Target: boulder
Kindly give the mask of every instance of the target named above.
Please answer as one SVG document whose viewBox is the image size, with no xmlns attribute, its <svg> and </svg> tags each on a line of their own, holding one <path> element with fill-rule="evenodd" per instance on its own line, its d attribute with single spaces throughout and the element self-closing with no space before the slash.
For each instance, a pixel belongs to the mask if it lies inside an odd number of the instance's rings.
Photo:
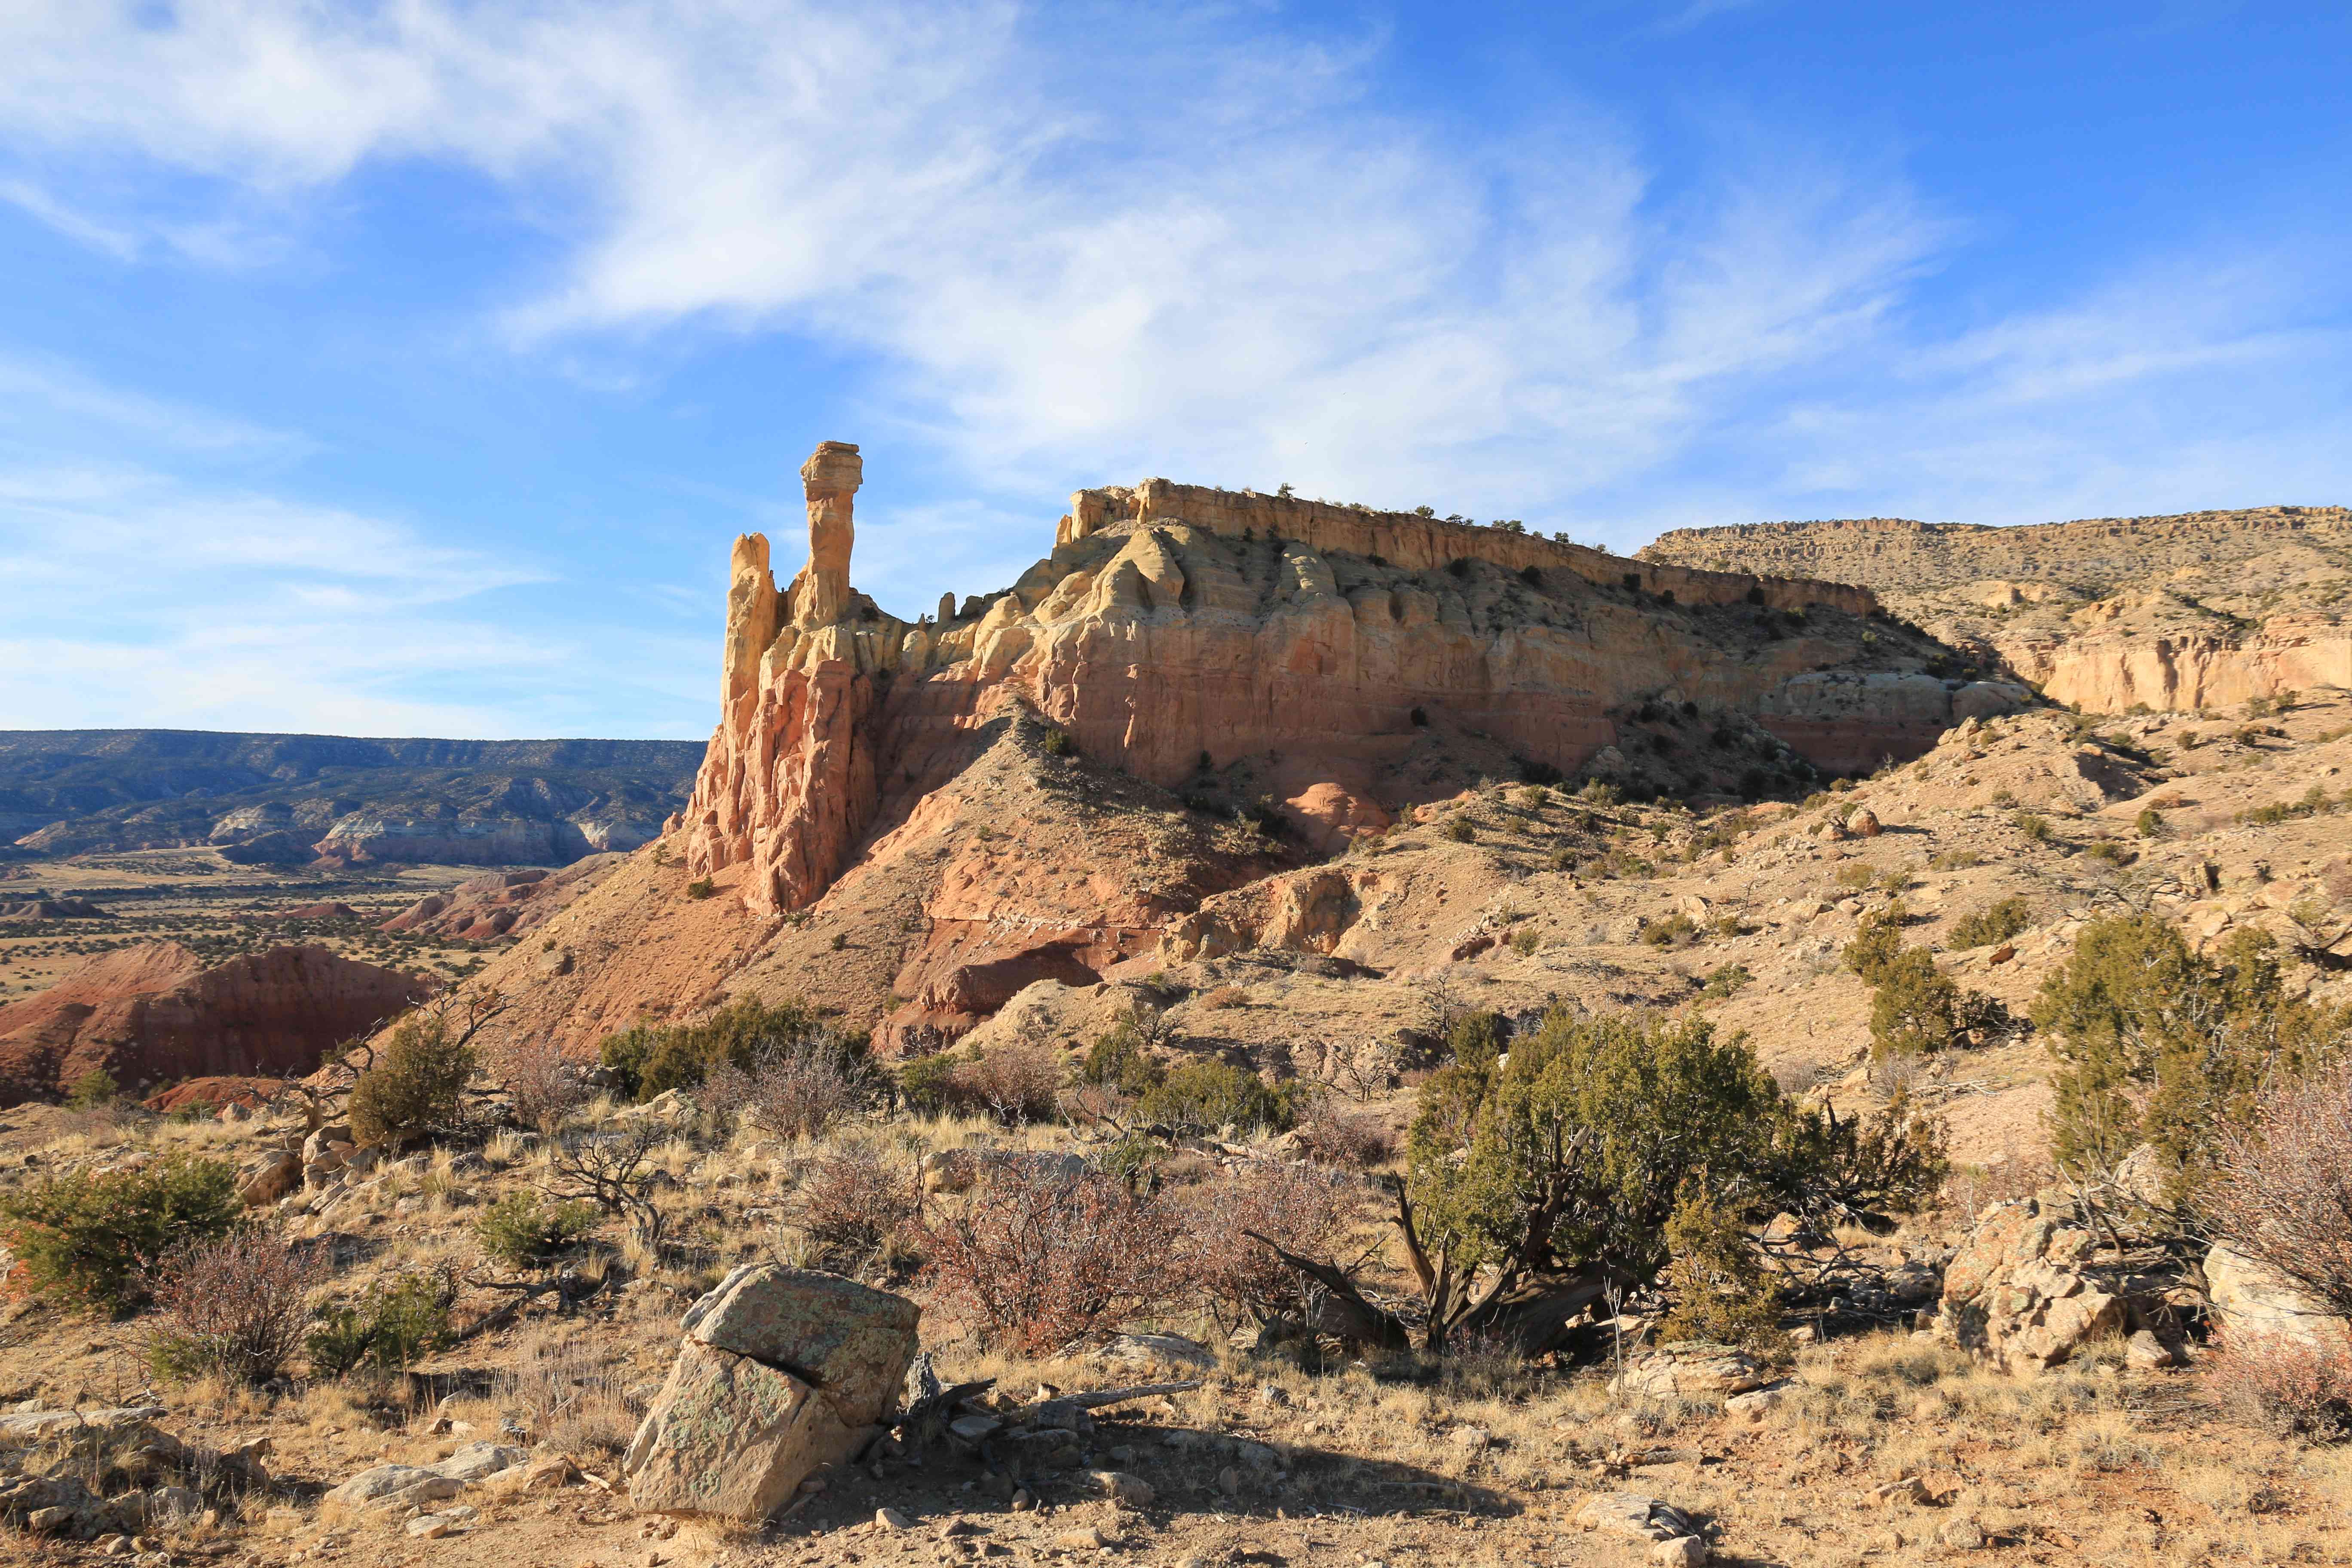
<svg viewBox="0 0 2352 1568">
<path fill-rule="evenodd" d="M 965 1148 L 938 1151 L 925 1157 L 921 1169 L 926 1193 L 961 1194 L 985 1179 L 1003 1174 L 1018 1178 L 1065 1177 L 1074 1179 L 1085 1172 L 1085 1161 L 1076 1154 Z"/>
<path fill-rule="evenodd" d="M 1666 1347 L 1637 1356 L 1610 1385 L 1614 1392 L 1647 1398 L 1720 1398 L 1760 1388 L 1770 1377 L 1761 1363 L 1742 1352 L 1717 1345 L 1695 1345 Z"/>
<path fill-rule="evenodd" d="M 1172 1333 L 1143 1332 L 1119 1334 L 1092 1352 L 1089 1360 L 1140 1373 L 1165 1373 L 1180 1377 L 1192 1373 L 1213 1371 L 1220 1365 L 1215 1353 L 1198 1342 Z"/>
<path fill-rule="evenodd" d="M 2352 1349 L 2352 1326 L 2297 1284 L 2254 1259 L 2221 1243 L 2210 1249 L 2203 1266 L 2214 1325 L 2224 1341 L 2290 1340 Z"/>
<path fill-rule="evenodd" d="M 1575 1521 L 1580 1529 L 1658 1542 L 1697 1536 L 1696 1526 L 1688 1516 L 1658 1499 L 1629 1490 L 1599 1495 L 1588 1500 L 1576 1514 Z"/>
<path fill-rule="evenodd" d="M 891 1415 L 916 1348 L 919 1310 L 911 1301 L 827 1274 L 761 1264 L 737 1268 L 684 1315 L 685 1336 L 668 1379 L 655 1397 L 623 1461 L 634 1505 L 649 1511 L 714 1515 L 752 1522 L 766 1518 L 818 1467 L 846 1461 Z"/>
</svg>

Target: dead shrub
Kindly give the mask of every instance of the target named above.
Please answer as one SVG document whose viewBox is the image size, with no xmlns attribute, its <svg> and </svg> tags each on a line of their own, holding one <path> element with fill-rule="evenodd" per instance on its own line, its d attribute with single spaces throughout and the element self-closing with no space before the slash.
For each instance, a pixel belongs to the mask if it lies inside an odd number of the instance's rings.
<svg viewBox="0 0 2352 1568">
<path fill-rule="evenodd" d="M 1386 1163 L 1395 1153 L 1395 1142 L 1390 1128 L 1373 1114 L 1351 1112 L 1325 1104 L 1297 1127 L 1300 1144 L 1312 1159 L 1324 1164 L 1356 1170 L 1367 1170 Z"/>
<path fill-rule="evenodd" d="M 1013 1168 L 989 1175 L 954 1212 L 924 1222 L 919 1231 L 928 1258 L 927 1279 L 947 1301 L 968 1317 L 985 1342 L 1023 1354 L 1042 1355 L 1116 1331 L 1126 1321 L 1165 1306 L 1181 1291 L 1185 1277 L 1174 1214 L 1160 1201 L 1099 1172 L 1063 1173 Z"/>
<path fill-rule="evenodd" d="M 1292 1254 L 1319 1261 L 1334 1260 L 1361 1219 L 1368 1196 L 1361 1182 L 1350 1175 L 1305 1165 L 1270 1164 L 1263 1168 L 1235 1172 L 1184 1191 L 1180 1200 L 1192 1242 L 1192 1273 L 1197 1285 L 1220 1307 L 1263 1323 L 1280 1319 L 1304 1321 L 1312 1315 L 1311 1285 L 1249 1233 L 1266 1238 Z"/>
<path fill-rule="evenodd" d="M 518 1121 L 551 1137 L 572 1112 L 586 1103 L 593 1095 L 577 1067 L 566 1061 L 554 1040 L 543 1037 L 520 1040 L 503 1049 L 498 1058 L 496 1071 L 508 1093 Z"/>
<path fill-rule="evenodd" d="M 805 1163 L 793 1205 L 794 1222 L 822 1248 L 828 1267 L 853 1266 L 877 1256 L 905 1233 L 920 1214 L 922 1195 L 920 1173 L 913 1161 L 893 1157 L 871 1141 L 856 1140 L 834 1144 Z"/>
<path fill-rule="evenodd" d="M 722 1062 L 711 1068 L 694 1095 L 698 1106 L 715 1117 L 735 1116 L 774 1136 L 816 1138 L 871 1103 L 877 1085 L 861 1059 L 837 1048 L 828 1037 L 798 1041 L 759 1058 L 747 1068 Z"/>
<path fill-rule="evenodd" d="M 532 1342 L 509 1378 L 509 1395 L 514 1415 L 535 1444 L 580 1458 L 617 1455 L 627 1447 L 638 1422 L 625 1402 L 624 1388 L 633 1375 L 625 1363 L 607 1363 L 575 1339 L 550 1333 Z"/>
<path fill-rule="evenodd" d="M 2284 1085 L 2266 1096 L 2250 1125 L 2221 1130 L 2220 1173 L 2203 1205 L 2216 1233 L 2237 1249 L 2300 1285 L 2341 1315 L 2352 1316 L 2352 1060 L 2346 1060 Z"/>
<path fill-rule="evenodd" d="M 1215 988 L 1202 994 L 1198 1005 L 1202 1010 L 1221 1010 L 1244 1007 L 1249 1005 L 1249 993 L 1243 987 L 1228 985 Z"/>
<path fill-rule="evenodd" d="M 953 1079 L 956 1095 L 965 1104 L 981 1110 L 1008 1126 L 1052 1120 L 1057 1110 L 1063 1078 L 1062 1059 L 1051 1047 L 1038 1042 L 1018 1041 L 997 1046 L 956 1064 Z"/>
<path fill-rule="evenodd" d="M 2226 1409 L 2240 1419 L 2273 1434 L 2338 1437 L 2352 1435 L 2352 1348 L 2291 1335 L 2244 1335 L 2237 1337 L 2208 1359 L 2206 1385 Z"/>
<path fill-rule="evenodd" d="M 184 1243 L 166 1253 L 154 1270 L 151 1289 L 157 1314 L 147 1337 L 150 1360 L 161 1374 L 183 1378 L 210 1373 L 249 1385 L 275 1380 L 301 1349 L 310 1322 L 308 1296 L 319 1275 L 311 1255 L 293 1249 L 281 1231 L 253 1226 L 214 1239 Z"/>
<path fill-rule="evenodd" d="M 1954 1166 L 1946 1177 L 1941 1204 L 1964 1222 L 1972 1222 L 1992 1205 L 2032 1196 L 2058 1179 L 2056 1169 L 2043 1156 L 2028 1157 L 2011 1149 L 2004 1160 L 1990 1164 Z"/>
</svg>

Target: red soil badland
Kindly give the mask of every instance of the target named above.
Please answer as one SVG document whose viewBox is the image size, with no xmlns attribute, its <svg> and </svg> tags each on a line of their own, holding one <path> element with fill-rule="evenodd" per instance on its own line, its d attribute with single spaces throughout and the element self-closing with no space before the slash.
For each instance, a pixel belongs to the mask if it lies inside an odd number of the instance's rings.
<svg viewBox="0 0 2352 1568">
<path fill-rule="evenodd" d="M 421 998 L 428 987 L 414 976 L 343 959 L 319 946 L 281 946 L 207 967 L 194 952 L 175 942 L 150 942 L 95 957 L 48 989 L 0 1009 L 0 1107 L 54 1095 L 92 1071 L 104 1070 L 127 1090 L 200 1076 L 265 1076 L 310 1071 L 333 1045 L 366 1033 Z"/>
</svg>

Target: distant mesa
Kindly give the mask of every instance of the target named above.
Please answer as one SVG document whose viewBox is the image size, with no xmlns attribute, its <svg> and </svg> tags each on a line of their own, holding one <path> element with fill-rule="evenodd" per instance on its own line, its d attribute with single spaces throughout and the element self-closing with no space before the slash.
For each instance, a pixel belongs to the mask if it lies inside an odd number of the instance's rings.
<svg viewBox="0 0 2352 1568">
<path fill-rule="evenodd" d="M 322 860 L 340 866 L 415 863 L 562 865 L 592 854 L 637 847 L 684 802 L 703 747 L 679 742 L 391 740 L 161 731 L 0 731 L 0 851 L 47 857 L 208 846 L 235 865 L 293 867 Z"/>
<path fill-rule="evenodd" d="M 174 942 L 142 943 L 89 959 L 44 991 L 0 1008 L 0 1107 L 55 1097 L 92 1071 L 104 1070 L 128 1091 L 198 1077 L 265 1077 L 311 1072 L 334 1045 L 367 1034 L 429 994 L 428 983 L 410 975 L 341 958 L 320 945 L 286 945 L 208 966 L 193 951 Z"/>
</svg>

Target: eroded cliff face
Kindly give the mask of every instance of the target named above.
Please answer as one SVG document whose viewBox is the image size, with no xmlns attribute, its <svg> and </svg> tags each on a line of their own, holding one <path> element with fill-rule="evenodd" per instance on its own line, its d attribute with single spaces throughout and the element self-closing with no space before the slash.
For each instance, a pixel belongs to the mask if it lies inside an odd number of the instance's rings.
<svg viewBox="0 0 2352 1568">
<path fill-rule="evenodd" d="M 2329 506 L 2269 508 L 1999 528 L 1873 519 L 1675 531 L 1641 552 L 1656 563 L 1811 573 L 1874 589 L 1892 609 L 1947 642 L 2037 686 L 2050 698 L 2095 712 L 2220 709 L 2294 690 L 2352 686 L 2352 630 L 2342 618 L 2352 595 L 2352 511 Z"/>
<path fill-rule="evenodd" d="M 1499 746 L 1522 763 L 1574 773 L 1617 746 L 1619 711 L 1642 703 L 1751 718 L 1817 767 L 1844 773 L 1916 754 L 1960 716 L 2013 706 L 2022 692 L 1921 674 L 1934 647 L 1872 617 L 1875 600 L 1852 586 L 1641 563 L 1539 538 L 1422 517 L 1169 483 L 1078 492 L 1057 530 L 1055 549 L 1008 590 L 909 624 L 887 615 L 848 584 L 854 495 L 862 476 L 856 447 L 826 442 L 803 468 L 813 554 L 792 585 L 776 588 L 764 537 L 739 539 L 730 595 L 720 724 L 684 820 L 691 870 L 703 877 L 740 867 L 744 902 L 770 916 L 808 906 L 839 877 L 875 825 L 899 819 L 972 759 L 981 727 L 1013 709 L 1042 716 L 1086 755 L 1171 791 L 1231 784 L 1234 772 L 1323 831 L 1343 835 L 1416 799 L 1412 758 L 1433 734 Z"/>
</svg>

